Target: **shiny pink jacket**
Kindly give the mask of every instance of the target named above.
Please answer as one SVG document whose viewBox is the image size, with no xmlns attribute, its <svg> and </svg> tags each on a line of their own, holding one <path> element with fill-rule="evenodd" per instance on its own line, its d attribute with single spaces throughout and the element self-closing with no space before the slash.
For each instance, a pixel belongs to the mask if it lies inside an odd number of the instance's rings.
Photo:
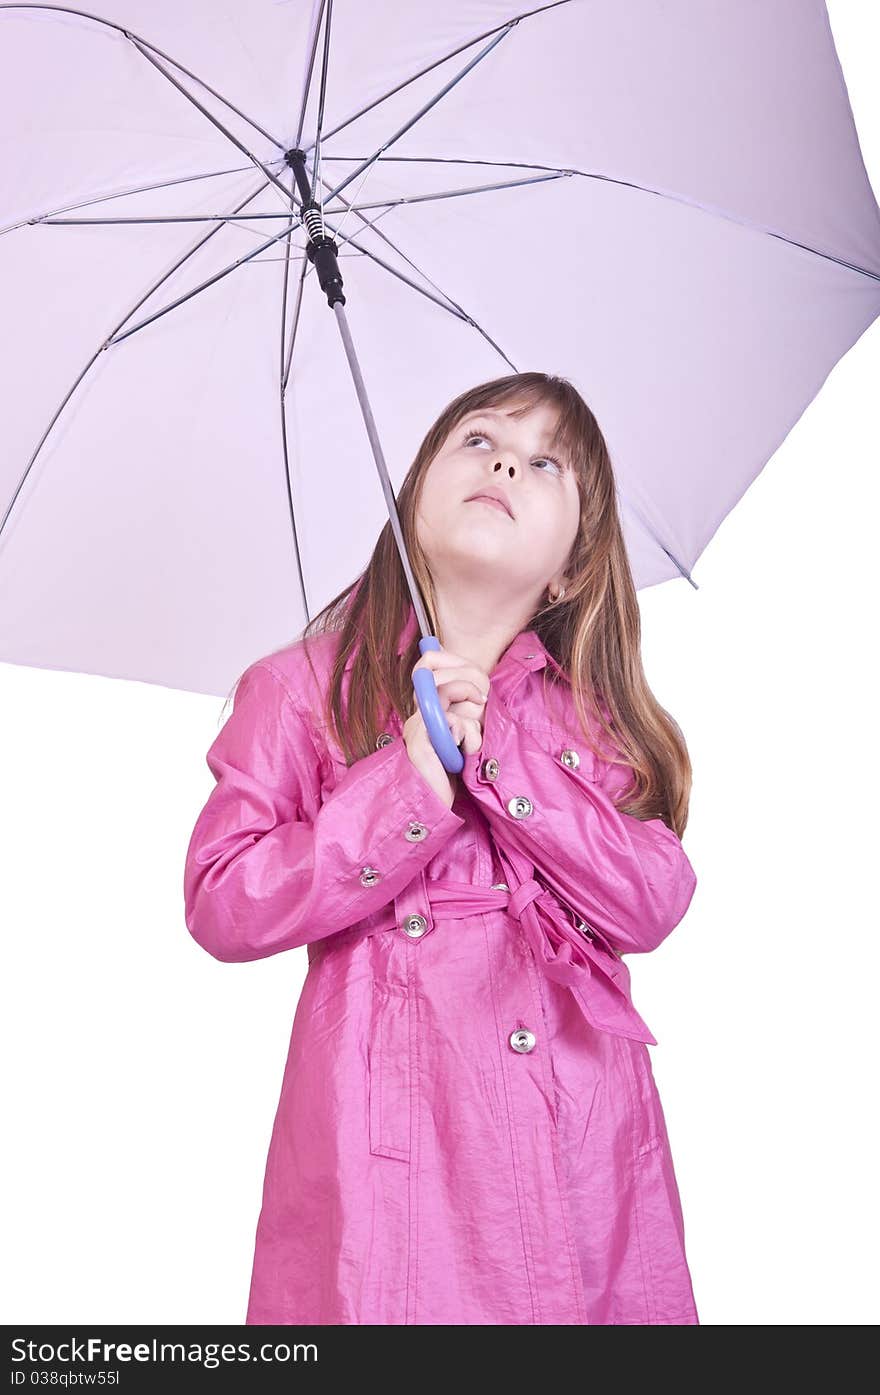
<svg viewBox="0 0 880 1395">
<path fill-rule="evenodd" d="M 632 1004 L 625 953 L 651 951 L 680 923 L 694 892 L 695 876 L 678 837 L 659 819 L 641 821 L 617 811 L 612 800 L 629 774 L 588 750 L 578 725 L 569 684 L 532 629 L 513 640 L 492 673 L 480 753 L 468 755 L 450 810 L 409 760 L 397 714 L 391 714 L 372 754 L 348 768 L 322 717 L 323 695 L 338 636 L 310 640 L 318 687 L 300 641 L 251 664 L 236 690 L 233 712 L 206 754 L 217 783 L 192 829 L 184 873 L 185 922 L 196 941 L 219 960 L 241 963 L 306 944 L 310 964 L 296 1011 L 267 1160 L 246 1321 L 255 1324 L 698 1324 L 666 1125 L 646 1044 L 656 1041 Z M 418 632 L 412 608 L 398 651 Z M 545 694 L 543 679 L 561 679 Z"/>
</svg>

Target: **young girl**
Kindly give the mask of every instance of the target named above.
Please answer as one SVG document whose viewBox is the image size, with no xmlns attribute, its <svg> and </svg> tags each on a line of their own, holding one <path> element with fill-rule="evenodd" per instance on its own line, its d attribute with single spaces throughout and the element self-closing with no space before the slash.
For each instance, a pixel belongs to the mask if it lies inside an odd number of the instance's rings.
<svg viewBox="0 0 880 1395">
<path fill-rule="evenodd" d="M 310 964 L 296 1012 L 268 1155 L 246 1321 L 252 1324 L 698 1324 L 670 1146 L 646 1044 L 656 1041 L 631 1003 L 625 953 L 651 951 L 681 922 L 696 881 L 682 842 L 692 771 L 682 733 L 650 693 L 641 667 L 638 605 L 617 514 L 612 468 L 601 431 L 585 402 L 565 379 L 525 372 L 483 384 L 454 399 L 430 429 L 400 490 L 398 505 L 409 556 L 442 649 L 419 655 L 420 633 L 389 523 L 361 577 L 307 626 L 300 639 L 251 664 L 238 682 L 233 712 L 205 757 L 217 782 L 192 831 L 185 867 L 185 922 L 196 941 L 219 960 L 240 963 L 306 944 Z M 450 778 L 432 747 L 411 684 L 418 666 L 430 666 L 465 768 Z"/>
</svg>

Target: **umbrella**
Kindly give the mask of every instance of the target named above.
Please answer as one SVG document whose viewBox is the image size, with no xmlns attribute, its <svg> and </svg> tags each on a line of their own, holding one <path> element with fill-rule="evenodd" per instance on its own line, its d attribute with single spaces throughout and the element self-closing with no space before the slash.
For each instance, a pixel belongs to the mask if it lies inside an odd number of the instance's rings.
<svg viewBox="0 0 880 1395">
<path fill-rule="evenodd" d="M 691 4 L 686 0 L 564 0 L 528 8 L 507 1 L 259 0 L 221 8 L 207 0 L 105 0 L 95 12 L 59 5 L 0 3 L 2 131 L 0 268 L 5 334 L 0 520 L 0 657 L 8 662 L 126 677 L 219 695 L 251 659 L 280 645 L 350 580 L 388 510 L 426 647 L 434 647 L 400 534 L 393 493 L 438 406 L 475 381 L 536 367 L 570 377 L 590 401 L 610 445 L 632 575 L 639 588 L 691 575 L 696 559 L 845 353 L 880 313 L 880 226 L 823 0 Z M 453 745 L 426 669 L 417 696 L 446 769 L 461 768 Z"/>
</svg>

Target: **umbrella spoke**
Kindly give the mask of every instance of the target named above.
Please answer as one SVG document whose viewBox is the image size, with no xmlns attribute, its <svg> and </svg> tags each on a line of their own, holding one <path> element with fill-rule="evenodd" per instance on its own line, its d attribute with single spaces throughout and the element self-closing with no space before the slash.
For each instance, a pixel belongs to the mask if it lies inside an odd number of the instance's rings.
<svg viewBox="0 0 880 1395">
<path fill-rule="evenodd" d="M 272 237 L 264 240 L 257 248 L 230 263 L 208 278 L 143 320 L 139 321 L 123 334 L 115 335 L 107 340 L 107 345 L 120 342 L 223 279 L 241 266 L 259 255 L 262 251 L 278 242 L 299 225 L 299 215 L 297 219 Z M 226 224 L 217 224 L 213 231 Z"/>
<path fill-rule="evenodd" d="M 485 38 L 497 33 L 498 29 L 491 29 L 473 37 L 405 79 L 341 122 L 326 135 L 326 139 L 337 134 L 371 111 L 376 107 L 434 69 L 441 66 Z M 523 20 L 571 1 L 569 0 L 552 0 L 549 4 L 537 7 L 513 18 L 500 27 L 502 31 L 497 37 L 503 38 L 507 32 Z M 477 57 L 476 62 L 494 47 L 493 43 Z M 463 77 L 473 63 L 462 71 L 459 77 Z"/>
<path fill-rule="evenodd" d="M 518 21 L 514 20 L 508 24 L 462 69 L 438 92 L 389 137 L 372 155 L 368 157 L 337 186 L 329 197 L 336 197 L 367 165 L 380 158 L 389 147 L 398 140 L 408 131 L 445 96 L 512 31 Z"/>
<path fill-rule="evenodd" d="M 381 155 L 382 163 L 399 162 L 419 164 L 435 163 L 470 164 L 499 167 L 545 169 L 558 176 L 576 176 L 625 187 L 683 204 L 706 214 L 747 227 L 752 231 L 758 231 L 842 266 L 874 280 L 880 280 L 880 273 L 797 240 L 768 226 L 752 222 L 718 206 L 708 205 L 685 195 L 601 173 L 573 168 L 558 169 L 510 160 L 487 160 L 459 157 Z M 450 196 L 445 193 L 424 195 L 406 196 L 386 201 L 390 205 Z M 326 157 L 327 161 L 350 162 L 364 157 L 336 155 Z M 464 193 L 508 187 L 505 183 L 460 190 Z M 375 205 L 358 205 L 367 208 Z"/>
<path fill-rule="evenodd" d="M 154 215 L 150 216 L 109 218 L 47 218 L 32 220 L 43 225 L 57 226 L 66 225 L 96 225 L 100 226 L 115 225 L 136 225 L 170 223 L 217 222 L 229 224 L 240 224 L 248 231 L 257 233 L 257 229 L 245 228 L 246 224 L 255 220 L 270 219 L 290 219 L 291 215 L 289 211 L 280 211 L 271 213 L 231 214 Z"/>
<path fill-rule="evenodd" d="M 329 59 L 330 28 L 332 17 L 332 0 L 327 0 L 327 10 L 324 31 L 324 46 L 319 97 L 319 106 L 316 125 L 315 148 L 315 159 L 313 165 L 312 190 L 316 187 L 320 177 L 322 146 L 322 133 Z M 322 225 L 323 227 L 323 200 L 319 200 Z"/>
<path fill-rule="evenodd" d="M 64 220 L 57 216 L 73 209 L 87 207 L 103 202 L 182 184 L 244 171 L 251 169 L 250 165 L 163 180 L 109 193 L 97 194 L 50 211 L 44 214 L 27 217 L 0 229 L 0 235 L 25 225 L 52 222 L 100 221 L 98 220 Z M 283 163 L 284 157 L 278 157 L 268 164 Z"/>
<path fill-rule="evenodd" d="M 7 3 L 0 3 L 0 10 L 10 9 L 43 10 L 70 14 L 85 18 L 114 30 L 132 41 L 146 57 L 145 49 L 150 49 L 198 84 L 237 115 L 249 125 L 282 151 L 286 149 L 284 142 L 270 134 L 257 122 L 243 112 L 228 99 L 224 97 L 206 82 L 162 50 L 119 24 L 95 14 L 63 5 L 42 5 L 34 3 L 20 3 L 16 0 L 12 3 Z M 168 75 L 157 62 L 155 66 Z M 204 109 L 200 108 L 206 115 L 211 116 Z M 249 154 L 240 146 L 244 153 Z"/>
<path fill-rule="evenodd" d="M 311 25 L 312 33 L 307 66 L 303 84 L 303 90 L 295 144 L 298 145 L 301 140 L 313 70 L 315 57 L 320 29 L 321 16 L 323 12 L 324 0 L 314 0 Z"/>
<path fill-rule="evenodd" d="M 287 197 L 288 191 L 271 169 L 266 165 L 250 150 L 190 92 L 157 60 L 147 50 L 135 37 L 129 34 L 134 44 L 147 60 L 189 101 L 257 167 L 264 173 L 273 186 Z"/>
<path fill-rule="evenodd" d="M 388 245 L 438 292 L 438 296 L 433 296 L 424 288 L 409 279 L 399 271 L 365 248 L 361 249 L 375 261 L 414 289 L 425 295 L 450 313 L 465 321 L 478 331 L 499 354 L 515 373 L 517 370 L 508 356 L 483 328 L 456 302 L 448 295 L 423 271 L 384 233 L 378 230 L 377 234 Z M 375 220 L 371 223 L 356 209 L 350 208 L 367 225 L 367 229 L 375 231 Z"/>
<path fill-rule="evenodd" d="M 694 580 L 688 567 L 663 543 L 653 526 L 648 522 L 643 513 L 632 501 L 630 497 L 620 485 L 619 470 L 616 475 L 616 491 L 630 513 L 642 529 L 670 560 L 682 577 L 688 581 L 694 589 L 699 589 L 698 583 Z"/>
<path fill-rule="evenodd" d="M 406 156 L 398 155 L 381 155 L 382 164 L 394 162 L 423 164 L 436 163 L 449 163 L 459 165 L 476 165 L 488 167 L 529 169 L 559 174 L 581 173 L 580 171 L 538 164 L 512 159 L 492 160 L 473 157 L 455 156 L 444 157 L 421 155 Z M 326 160 L 349 162 L 367 160 L 375 157 L 337 155 L 327 155 Z"/>
<path fill-rule="evenodd" d="M 300 323 L 303 298 L 303 287 L 308 260 L 302 256 L 289 347 L 285 352 L 287 308 L 290 262 L 290 238 L 288 237 L 285 249 L 280 332 L 279 413 L 284 477 L 295 560 L 304 612 L 310 621 L 312 612 L 309 605 L 296 524 L 295 510 L 291 487 L 290 464 L 285 406 L 287 385 L 290 373 L 297 330 Z"/>
<path fill-rule="evenodd" d="M 349 236 L 340 239 L 342 243 L 347 242 L 389 272 L 396 276 L 406 284 L 450 313 L 473 324 L 473 322 L 460 307 L 456 307 L 450 298 L 441 299 L 442 292 L 438 295 L 433 295 L 429 290 L 413 281 L 402 272 L 385 261 L 375 253 L 357 243 Z M 336 238 L 339 236 L 336 229 L 328 223 L 329 232 Z M 409 264 L 413 265 L 410 260 L 400 253 Z M 393 243 L 389 243 L 394 250 L 398 250 Z M 424 278 L 430 282 L 429 277 Z M 418 267 L 413 268 L 418 271 Z"/>
<path fill-rule="evenodd" d="M 282 397 L 286 391 L 291 369 L 296 333 L 300 323 L 304 281 L 310 264 L 305 253 L 300 259 L 300 275 L 298 283 L 290 340 L 285 350 L 287 306 L 287 290 L 289 282 L 289 266 L 290 260 L 288 243 L 287 252 L 285 256 L 285 270 L 283 292 L 281 334 L 282 350 L 281 373 L 281 385 Z"/>
<path fill-rule="evenodd" d="M 112 335 L 101 344 L 88 361 L 68 391 L 50 421 L 38 443 L 23 473 L 0 522 L 0 537 L 30 471 L 51 431 L 75 391 L 99 356 L 114 340 Z M 217 224 L 202 237 L 166 272 L 153 285 L 131 308 L 116 326 L 117 331 L 126 321 L 156 290 L 219 231 L 222 224 Z M 267 187 L 264 181 L 237 206 L 236 212 L 258 195 Z"/>
<path fill-rule="evenodd" d="M 297 218 L 276 234 L 264 240 L 257 248 L 228 264 L 217 272 L 151 315 L 138 322 L 123 334 L 116 334 L 108 340 L 107 344 L 118 343 L 207 289 L 259 255 L 265 250 L 289 235 L 291 231 L 300 226 L 299 214 Z M 460 308 L 453 308 L 454 303 L 449 300 L 445 301 L 410 279 L 370 250 L 353 241 L 351 237 L 340 237 L 336 229 L 328 224 L 329 229 L 342 245 L 348 243 L 358 251 L 372 260 L 450 313 L 474 323 Z M 511 361 L 499 350 L 507 363 Z M 390 239 L 385 239 L 397 251 Z M 367 226 L 373 227 L 377 220 Z M 217 224 L 215 230 L 224 224 Z"/>
<path fill-rule="evenodd" d="M 573 171 L 558 171 L 530 178 L 449 190 L 444 190 L 421 194 L 406 195 L 370 203 L 354 202 L 348 206 L 348 212 L 380 207 L 390 209 L 398 206 L 421 202 L 429 202 L 449 198 L 500 190 L 562 177 L 568 177 Z"/>
</svg>

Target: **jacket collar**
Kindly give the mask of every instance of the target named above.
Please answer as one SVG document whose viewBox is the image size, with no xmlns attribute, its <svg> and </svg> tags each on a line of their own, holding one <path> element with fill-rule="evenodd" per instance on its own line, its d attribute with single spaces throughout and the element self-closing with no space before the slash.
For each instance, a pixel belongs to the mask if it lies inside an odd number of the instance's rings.
<svg viewBox="0 0 880 1395">
<path fill-rule="evenodd" d="M 490 676 L 492 680 L 505 677 L 508 673 L 522 670 L 537 671 L 548 665 L 560 676 L 567 679 L 568 675 L 546 648 L 534 628 L 522 631 L 514 638 L 500 657 Z M 402 656 L 419 633 L 419 627 L 414 607 L 410 601 L 408 617 L 400 633 L 397 648 L 398 657 Z M 357 651 L 356 647 L 349 656 L 345 666 L 345 672 L 352 667 Z"/>
</svg>

